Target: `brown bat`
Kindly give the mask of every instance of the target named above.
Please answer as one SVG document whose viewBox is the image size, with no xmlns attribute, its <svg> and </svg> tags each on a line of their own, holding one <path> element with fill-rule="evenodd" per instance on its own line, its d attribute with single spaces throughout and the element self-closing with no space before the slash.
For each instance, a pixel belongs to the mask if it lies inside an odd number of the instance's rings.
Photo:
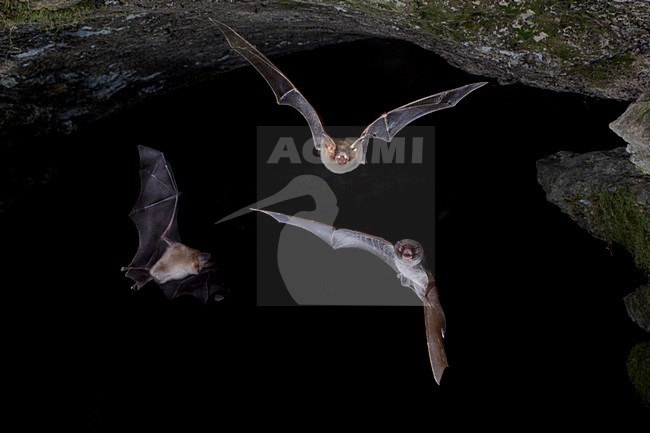
<svg viewBox="0 0 650 433">
<path fill-rule="evenodd" d="M 248 61 L 265 79 L 275 94 L 278 104 L 291 106 L 297 109 L 307 121 L 313 137 L 315 148 L 320 151 L 321 160 L 329 170 L 335 173 L 346 173 L 365 163 L 367 146 L 371 138 L 379 138 L 389 143 L 399 131 L 415 120 L 427 114 L 454 106 L 472 91 L 488 83 L 478 82 L 432 95 L 407 104 L 383 114 L 366 128 L 358 139 L 342 139 L 330 137 L 325 131 L 317 113 L 305 98 L 283 73 L 252 45 L 230 27 L 216 20 L 210 19 L 225 36 L 230 46 Z"/>
<path fill-rule="evenodd" d="M 141 165 L 140 171 L 141 185 L 140 195 L 130 215 L 138 230 L 139 238 L 139 247 L 130 265 L 121 269 L 136 283 L 131 288 L 137 290 L 152 280 L 157 283 L 169 299 L 188 293 L 205 303 L 212 296 L 216 301 L 224 298 L 216 292 L 223 290 L 216 280 L 215 269 L 209 261 L 210 255 L 189 247 L 180 242 L 177 224 L 177 211 L 179 192 L 171 168 L 161 152 L 144 146 L 138 146 Z"/>
<path fill-rule="evenodd" d="M 328 225 L 297 217 L 275 212 L 253 209 L 271 216 L 279 222 L 292 225 L 311 232 L 330 245 L 333 249 L 348 248 L 358 248 L 371 253 L 380 258 L 394 269 L 403 286 L 411 288 L 422 301 L 424 306 L 425 326 L 429 356 L 435 381 L 439 384 L 444 371 L 448 365 L 443 343 L 446 325 L 445 315 L 439 300 L 436 283 L 432 274 L 424 265 L 424 255 L 422 246 L 414 240 L 406 239 L 399 241 L 394 245 L 384 239 L 356 231 L 344 229 L 336 229 Z"/>
</svg>

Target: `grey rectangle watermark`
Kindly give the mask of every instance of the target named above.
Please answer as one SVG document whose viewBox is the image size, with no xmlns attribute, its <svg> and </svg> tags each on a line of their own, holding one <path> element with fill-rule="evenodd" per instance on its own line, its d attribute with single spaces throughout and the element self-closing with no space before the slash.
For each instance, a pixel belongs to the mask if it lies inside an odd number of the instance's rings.
<svg viewBox="0 0 650 433">
<path fill-rule="evenodd" d="M 308 127 L 260 126 L 258 130 L 258 180 L 257 207 L 300 217 L 334 227 L 367 233 L 393 243 L 405 238 L 411 238 L 420 242 L 424 248 L 427 266 L 433 271 L 435 256 L 435 127 L 406 127 L 389 143 L 379 140 L 370 140 L 366 165 L 344 174 L 331 173 L 323 166 L 313 143 Z M 421 306 L 422 302 L 409 288 L 402 286 L 396 272 L 382 260 L 367 250 L 351 248 L 335 249 L 309 231 L 279 222 L 267 215 L 258 213 L 257 305 L 406 305 Z M 327 127 L 339 137 L 353 137 L 362 127 Z"/>
</svg>

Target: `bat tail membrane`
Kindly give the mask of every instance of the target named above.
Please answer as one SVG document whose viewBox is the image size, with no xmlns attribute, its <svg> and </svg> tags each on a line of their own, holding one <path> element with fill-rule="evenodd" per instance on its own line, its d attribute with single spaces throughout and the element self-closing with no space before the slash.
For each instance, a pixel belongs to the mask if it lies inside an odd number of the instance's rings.
<svg viewBox="0 0 650 433">
<path fill-rule="evenodd" d="M 171 281 L 160 286 L 166 296 L 170 299 L 185 295 L 189 295 L 194 297 L 205 304 L 211 299 L 218 301 L 223 300 L 229 291 L 224 287 L 215 269 L 207 269 L 197 275 L 192 276 L 180 281 Z"/>
<path fill-rule="evenodd" d="M 122 267 L 120 271 L 126 272 L 125 276 L 133 280 L 134 284 L 131 288 L 135 290 L 139 290 L 143 287 L 149 282 L 153 280 L 149 272 L 146 268 L 129 266 L 127 267 Z"/>
</svg>

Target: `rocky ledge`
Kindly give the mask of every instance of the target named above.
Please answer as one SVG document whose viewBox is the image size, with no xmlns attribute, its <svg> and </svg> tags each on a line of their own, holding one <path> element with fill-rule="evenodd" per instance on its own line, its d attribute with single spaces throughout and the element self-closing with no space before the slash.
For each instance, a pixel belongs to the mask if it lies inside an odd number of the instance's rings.
<svg viewBox="0 0 650 433">
<path fill-rule="evenodd" d="M 608 151 L 599 151 L 582 154 L 563 151 L 537 161 L 538 180 L 546 192 L 546 198 L 567 214 L 580 226 L 588 231 L 594 236 L 605 241 L 618 243 L 625 247 L 635 259 L 638 266 L 650 273 L 650 176 L 646 175 L 631 162 L 625 148 L 621 147 Z"/>
<path fill-rule="evenodd" d="M 534 0 L 470 1 L 466 0 L 276 1 L 226 1 L 190 0 L 161 2 L 145 0 L 62 0 L 18 1 L 0 2 L 0 49 L 4 54 L 0 63 L 0 129 L 4 134 L 69 132 L 81 123 L 93 121 L 136 101 L 205 79 L 244 63 L 227 49 L 226 44 L 208 18 L 218 18 L 234 26 L 270 55 L 307 49 L 348 40 L 371 37 L 390 37 L 410 41 L 440 54 L 451 63 L 467 71 L 494 78 L 503 83 L 519 82 L 534 86 L 622 100 L 634 100 L 650 85 L 650 39 L 647 18 L 650 14 L 650 3 L 645 0 L 560 2 Z"/>
</svg>

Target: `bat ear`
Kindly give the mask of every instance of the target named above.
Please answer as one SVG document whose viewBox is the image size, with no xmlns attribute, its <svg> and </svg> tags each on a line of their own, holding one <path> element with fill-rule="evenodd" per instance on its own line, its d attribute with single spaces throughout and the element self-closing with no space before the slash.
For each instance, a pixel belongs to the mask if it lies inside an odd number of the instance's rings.
<svg viewBox="0 0 650 433">
<path fill-rule="evenodd" d="M 201 252 L 196 255 L 196 259 L 200 266 L 200 267 L 204 267 L 209 264 L 210 254 L 208 253 Z"/>
</svg>

